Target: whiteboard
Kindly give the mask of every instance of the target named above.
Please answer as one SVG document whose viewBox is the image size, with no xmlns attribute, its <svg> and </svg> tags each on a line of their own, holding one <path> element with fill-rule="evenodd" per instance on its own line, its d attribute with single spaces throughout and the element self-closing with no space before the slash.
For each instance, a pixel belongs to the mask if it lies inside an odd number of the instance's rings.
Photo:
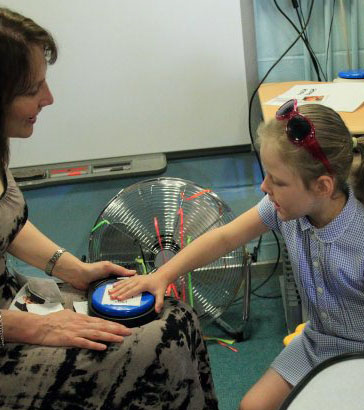
<svg viewBox="0 0 364 410">
<path fill-rule="evenodd" d="M 250 143 L 248 131 L 248 109 L 249 93 L 256 83 L 255 43 L 249 43 L 253 25 L 251 0 L 122 0 L 0 0 L 0 4 L 19 12 L 33 19 L 52 33 L 59 47 L 59 57 L 56 63 L 48 68 L 47 79 L 55 101 L 52 106 L 45 107 L 39 115 L 31 138 L 25 140 L 15 139 L 11 141 L 11 167 L 16 167 L 154 153 L 162 153 L 232 146 Z"/>
</svg>

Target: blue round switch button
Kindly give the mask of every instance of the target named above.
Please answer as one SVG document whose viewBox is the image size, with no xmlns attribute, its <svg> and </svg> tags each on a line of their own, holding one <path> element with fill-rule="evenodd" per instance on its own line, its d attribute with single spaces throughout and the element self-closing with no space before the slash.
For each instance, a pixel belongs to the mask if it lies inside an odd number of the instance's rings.
<svg viewBox="0 0 364 410">
<path fill-rule="evenodd" d="M 353 79 L 363 79 L 364 77 L 364 70 L 362 69 L 357 69 L 359 70 L 354 70 L 340 71 L 338 74 L 340 78 Z"/>
<path fill-rule="evenodd" d="M 152 320 L 156 317 L 155 306 L 155 296 L 148 292 L 144 292 L 132 298 L 130 298 L 124 301 L 112 300 L 109 295 L 109 291 L 118 279 L 116 278 L 109 278 L 93 282 L 90 286 L 88 292 L 88 311 L 91 316 L 97 316 L 104 319 L 118 322 L 130 327 L 140 326 Z"/>
<path fill-rule="evenodd" d="M 92 294 L 92 306 L 99 311 L 99 312 L 113 316 L 126 317 L 132 317 L 144 313 L 152 307 L 154 306 L 155 298 L 153 295 L 148 292 L 143 292 L 141 296 L 137 297 L 131 298 L 126 301 L 111 300 L 108 293 L 112 286 L 117 280 L 110 280 L 99 285 Z"/>
</svg>

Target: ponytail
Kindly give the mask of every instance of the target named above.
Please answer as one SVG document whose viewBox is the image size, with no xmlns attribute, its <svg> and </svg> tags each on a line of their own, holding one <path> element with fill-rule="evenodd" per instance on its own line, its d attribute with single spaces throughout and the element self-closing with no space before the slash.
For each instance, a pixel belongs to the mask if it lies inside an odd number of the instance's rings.
<svg viewBox="0 0 364 410">
<path fill-rule="evenodd" d="M 364 203 L 364 137 L 359 137 L 357 138 L 353 137 L 353 148 L 354 156 L 353 163 L 350 175 L 350 185 L 352 186 L 354 193 L 358 200 Z"/>
</svg>

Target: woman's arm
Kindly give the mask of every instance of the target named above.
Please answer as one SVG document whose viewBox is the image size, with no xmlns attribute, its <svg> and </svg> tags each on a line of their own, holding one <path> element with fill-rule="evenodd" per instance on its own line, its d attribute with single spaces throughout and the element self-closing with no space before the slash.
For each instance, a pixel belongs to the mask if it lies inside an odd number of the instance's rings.
<svg viewBox="0 0 364 410">
<path fill-rule="evenodd" d="M 122 300 L 135 295 L 143 291 L 148 291 L 152 293 L 156 296 L 156 311 L 159 312 L 163 305 L 164 294 L 169 283 L 171 283 L 179 276 L 190 272 L 199 267 L 206 265 L 237 248 L 244 245 L 255 238 L 268 231 L 269 229 L 260 218 L 257 207 L 253 207 L 228 224 L 208 232 L 196 239 L 165 264 L 159 268 L 157 272 L 151 275 L 145 276 L 139 275 L 120 283 L 115 284 L 113 290 L 110 292 L 112 297 Z"/>
<path fill-rule="evenodd" d="M 61 256 L 56 263 L 52 272 L 52 275 L 56 276 L 78 289 L 85 290 L 92 281 L 106 277 L 111 274 L 127 276 L 133 275 L 136 271 L 131 271 L 122 267 L 107 261 L 92 263 L 84 263 L 70 253 L 65 251 Z M 38 268 L 44 270 L 48 262 L 54 254 L 60 247 L 53 242 L 36 228 L 29 220 L 28 220 L 7 249 L 9 253 L 29 264 Z"/>
<path fill-rule="evenodd" d="M 107 349 L 106 342 L 122 342 L 124 337 L 131 334 L 130 330 L 124 326 L 116 323 L 74 312 L 67 309 L 59 312 L 43 315 L 38 315 L 26 312 L 3 310 L 1 314 L 3 322 L 3 330 L 5 341 L 40 345 L 53 346 L 75 347 L 102 350 Z M 55 264 L 52 274 L 71 284 L 78 289 L 87 289 L 90 282 L 107 276 L 112 273 L 118 275 L 133 275 L 135 271 L 130 271 L 122 267 L 106 261 L 94 263 L 84 263 L 68 252 L 64 252 Z M 44 270 L 49 260 L 60 247 L 49 239 L 33 225 L 28 220 L 8 248 L 9 252 L 20 259 L 40 269 Z"/>
</svg>

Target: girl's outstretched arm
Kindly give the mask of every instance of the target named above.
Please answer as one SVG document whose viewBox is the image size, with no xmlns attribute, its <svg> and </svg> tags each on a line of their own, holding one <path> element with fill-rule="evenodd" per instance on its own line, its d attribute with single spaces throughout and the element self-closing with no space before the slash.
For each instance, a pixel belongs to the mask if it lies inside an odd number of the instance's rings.
<svg viewBox="0 0 364 410">
<path fill-rule="evenodd" d="M 228 224 L 208 232 L 204 234 L 192 242 L 166 263 L 162 266 L 153 274 L 147 276 L 143 275 L 137 275 L 125 281 L 121 281 L 115 284 L 113 289 L 110 293 L 111 297 L 117 299 L 122 300 L 136 295 L 144 291 L 148 291 L 155 295 L 156 299 L 155 309 L 158 313 L 162 309 L 164 296 L 168 284 L 173 282 L 179 276 L 190 272 L 199 267 L 207 265 L 220 257 L 245 244 L 269 230 L 260 218 L 257 207 L 253 207 L 238 217 Z"/>
</svg>

